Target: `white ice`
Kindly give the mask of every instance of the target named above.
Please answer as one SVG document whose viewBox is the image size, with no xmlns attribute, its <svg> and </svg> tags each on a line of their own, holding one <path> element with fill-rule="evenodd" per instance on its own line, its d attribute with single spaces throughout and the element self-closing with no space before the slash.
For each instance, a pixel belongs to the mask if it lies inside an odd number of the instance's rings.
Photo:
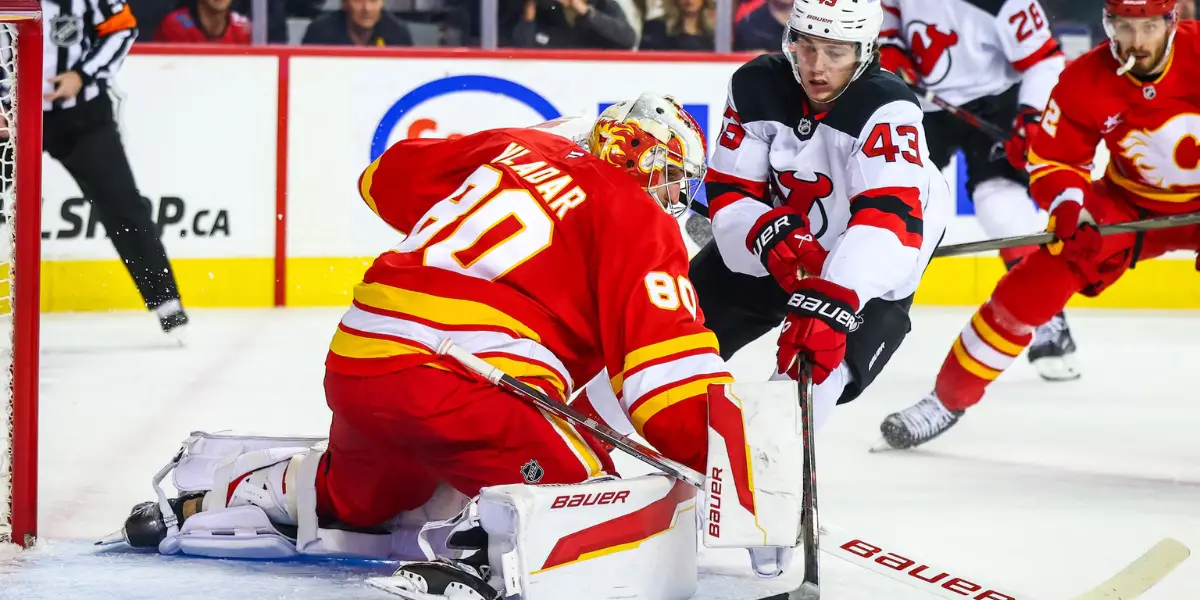
<svg viewBox="0 0 1200 600">
<path fill-rule="evenodd" d="M 1068 383 L 1043 383 L 1023 358 L 991 388 L 988 397 L 949 432 L 917 452 L 869 454 L 883 416 L 918 400 L 928 389 L 951 341 L 971 314 L 969 309 L 915 309 L 914 329 L 886 371 L 863 398 L 839 408 L 818 438 L 820 505 L 823 518 L 989 582 L 1005 582 L 1041 599 L 1068 598 L 1103 580 L 1162 537 L 1171 535 L 1200 550 L 1200 398 L 1197 391 L 1200 313 L 1073 310 L 1068 314 L 1080 348 L 1084 379 Z M 389 572 L 387 564 L 337 561 L 258 563 L 196 559 L 98 550 L 89 543 L 118 528 L 133 504 L 151 498 L 149 478 L 169 458 L 189 431 L 233 428 L 268 433 L 324 434 L 329 418 L 321 387 L 325 351 L 342 309 L 193 310 L 189 346 L 174 348 L 148 313 L 44 315 L 41 388 L 40 526 L 43 547 L 0 564 L 0 599 L 165 598 L 387 599 L 361 583 L 364 576 Z M 791 588 L 796 576 L 764 581 L 751 576 L 742 553 L 704 553 L 700 599 L 740 599 Z M 823 596 L 834 600 L 922 598 L 920 593 L 823 555 Z M 1149 600 L 1200 598 L 1200 561 L 1194 557 L 1143 597 Z M 773 337 L 747 348 L 732 361 L 737 377 L 764 380 L 773 358 Z"/>
</svg>

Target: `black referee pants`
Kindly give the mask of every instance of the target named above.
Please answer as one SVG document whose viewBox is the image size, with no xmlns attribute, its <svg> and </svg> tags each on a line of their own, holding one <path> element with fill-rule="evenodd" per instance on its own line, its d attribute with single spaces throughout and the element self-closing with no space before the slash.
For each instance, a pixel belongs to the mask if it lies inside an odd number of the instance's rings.
<svg viewBox="0 0 1200 600">
<path fill-rule="evenodd" d="M 43 148 L 68 171 L 92 206 L 112 243 L 133 279 L 147 307 L 154 308 L 167 301 L 180 298 L 176 280 L 151 212 L 151 204 L 138 190 L 114 119 L 112 103 L 107 93 L 101 93 L 97 98 L 70 108 L 44 112 Z"/>
</svg>

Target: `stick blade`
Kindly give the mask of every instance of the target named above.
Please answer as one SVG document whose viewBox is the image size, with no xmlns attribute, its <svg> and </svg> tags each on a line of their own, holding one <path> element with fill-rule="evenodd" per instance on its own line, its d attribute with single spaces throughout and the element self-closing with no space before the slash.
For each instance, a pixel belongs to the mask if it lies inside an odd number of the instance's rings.
<svg viewBox="0 0 1200 600">
<path fill-rule="evenodd" d="M 1143 594 L 1168 575 L 1190 556 L 1190 548 L 1174 538 L 1164 538 L 1142 555 L 1111 578 L 1072 600 L 1130 600 Z"/>
</svg>

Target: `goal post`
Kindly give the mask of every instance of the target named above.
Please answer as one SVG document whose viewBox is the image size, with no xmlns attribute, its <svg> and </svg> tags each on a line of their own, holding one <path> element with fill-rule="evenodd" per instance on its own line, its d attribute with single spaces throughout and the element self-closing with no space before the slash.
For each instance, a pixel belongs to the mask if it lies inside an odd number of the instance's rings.
<svg viewBox="0 0 1200 600">
<path fill-rule="evenodd" d="M 37 529 L 37 486 L 39 334 L 41 212 L 43 22 L 38 0 L 0 0 L 0 113 L 3 117 L 0 127 L 0 208 L 2 212 L 0 254 L 0 275 L 6 275 L 0 285 L 0 327 L 5 333 L 0 339 L 3 349 L 4 410 L 0 412 L 0 543 L 9 542 L 28 547 L 35 542 Z"/>
</svg>

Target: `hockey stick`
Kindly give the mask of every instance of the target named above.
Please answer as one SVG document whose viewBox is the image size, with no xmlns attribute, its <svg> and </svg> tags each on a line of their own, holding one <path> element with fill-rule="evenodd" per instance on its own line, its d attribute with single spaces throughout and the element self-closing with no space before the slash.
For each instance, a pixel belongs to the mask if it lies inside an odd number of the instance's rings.
<svg viewBox="0 0 1200 600">
<path fill-rule="evenodd" d="M 942 246 L 936 249 L 933 256 L 938 257 L 958 256 L 987 251 L 1046 244 L 1056 240 L 1051 232 L 1042 233 Z M 1190 225 L 1200 223 L 1200 212 L 1195 212 L 1152 218 L 1129 222 L 1104 225 L 1098 227 L 1099 233 L 1103 236 L 1121 233 L 1130 233 Z"/>
<path fill-rule="evenodd" d="M 449 337 L 438 345 L 437 354 L 449 356 L 494 384 L 509 390 L 548 412 L 575 423 L 633 457 L 699 489 L 703 489 L 704 476 L 686 466 L 672 460 L 566 405 L 551 399 L 539 390 L 506 374 L 500 369 L 456 346 Z M 950 575 L 948 570 L 932 571 L 929 562 L 918 562 L 907 552 L 887 551 L 860 538 L 852 537 L 829 523 L 819 527 L 819 534 L 827 541 L 819 550 L 873 572 L 936 595 L 962 599 L 979 579 Z M 1186 546 L 1168 537 L 1115 576 L 1075 600 L 1131 600 L 1147 590 L 1168 574 L 1190 554 Z M 817 597 L 803 595 L 809 575 L 806 564 L 805 583 L 791 592 L 764 597 L 760 600 L 797 600 Z M 979 594 L 970 597 L 996 600 L 1026 600 L 1028 596 L 1002 595 Z M 813 493 L 810 518 L 816 525 L 816 497 Z M 815 492 L 815 468 L 804 473 L 813 478 L 810 484 Z M 812 425 L 806 417 L 805 430 L 808 436 Z M 811 383 L 804 394 L 811 402 Z M 806 463 L 812 451 L 810 444 L 806 451 Z"/>
<path fill-rule="evenodd" d="M 930 90 L 916 83 L 910 82 L 901 77 L 910 88 L 920 97 L 944 110 L 949 114 L 969 124 L 978 129 L 994 141 L 1003 144 L 1010 138 L 1011 134 L 992 122 L 982 119 L 973 113 L 951 103 Z"/>
<path fill-rule="evenodd" d="M 805 452 L 802 466 L 803 488 L 803 513 L 801 517 L 801 530 L 804 554 L 804 573 L 801 585 L 787 597 L 794 600 L 817 600 L 820 595 L 819 578 L 820 568 L 818 552 L 820 550 L 818 508 L 815 449 L 815 440 L 813 428 L 813 383 L 811 362 L 801 356 L 800 358 L 798 382 Z"/>
</svg>

